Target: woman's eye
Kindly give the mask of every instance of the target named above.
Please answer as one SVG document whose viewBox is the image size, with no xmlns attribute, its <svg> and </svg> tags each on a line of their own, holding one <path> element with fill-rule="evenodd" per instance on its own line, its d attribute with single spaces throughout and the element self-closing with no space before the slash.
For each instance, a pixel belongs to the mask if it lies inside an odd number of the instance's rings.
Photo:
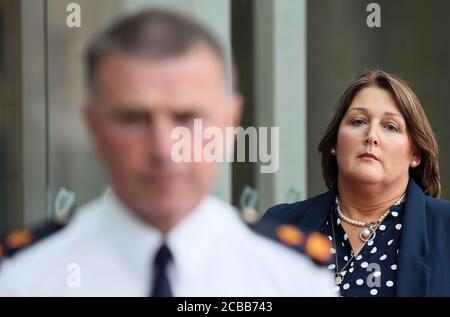
<svg viewBox="0 0 450 317">
<path fill-rule="evenodd" d="M 364 124 L 366 122 L 362 119 L 355 119 L 353 120 L 352 121 L 352 125 L 359 126 Z"/>
<path fill-rule="evenodd" d="M 386 124 L 385 126 L 389 131 L 394 132 L 398 132 L 398 131 L 397 127 L 393 124 Z"/>
</svg>

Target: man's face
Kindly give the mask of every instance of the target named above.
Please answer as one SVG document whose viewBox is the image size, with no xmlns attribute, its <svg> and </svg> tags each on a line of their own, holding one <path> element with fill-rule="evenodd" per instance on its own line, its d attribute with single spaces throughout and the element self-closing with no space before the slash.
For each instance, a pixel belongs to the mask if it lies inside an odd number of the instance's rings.
<svg viewBox="0 0 450 317">
<path fill-rule="evenodd" d="M 171 138 L 171 131 L 177 127 L 187 127 L 194 136 L 193 123 L 194 118 L 202 119 L 203 129 L 209 126 L 219 127 L 223 132 L 227 126 L 233 126 L 237 123 L 240 101 L 238 97 L 227 94 L 225 77 L 223 67 L 215 54 L 206 47 L 200 46 L 181 56 L 159 60 L 116 54 L 106 56 L 100 63 L 94 80 L 96 95 L 93 104 L 86 107 L 85 115 L 94 139 L 98 154 L 104 163 L 114 191 L 126 206 L 151 223 L 157 224 L 164 223 L 171 227 L 197 205 L 203 197 L 212 190 L 218 169 L 218 163 L 194 162 L 186 162 L 176 163 L 171 156 L 172 146 L 179 141 Z M 192 153 L 195 145 L 203 149 L 207 141 L 196 142 L 192 141 Z"/>
</svg>

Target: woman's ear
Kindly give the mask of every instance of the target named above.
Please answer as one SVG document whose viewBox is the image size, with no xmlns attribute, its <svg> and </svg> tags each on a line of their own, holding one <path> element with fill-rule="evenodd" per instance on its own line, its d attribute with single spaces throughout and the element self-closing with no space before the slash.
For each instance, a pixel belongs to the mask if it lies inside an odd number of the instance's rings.
<svg viewBox="0 0 450 317">
<path fill-rule="evenodd" d="M 420 165 L 421 161 L 421 159 L 420 152 L 418 150 L 414 149 L 412 155 L 410 163 L 410 165 L 413 169 L 414 168 Z"/>
</svg>

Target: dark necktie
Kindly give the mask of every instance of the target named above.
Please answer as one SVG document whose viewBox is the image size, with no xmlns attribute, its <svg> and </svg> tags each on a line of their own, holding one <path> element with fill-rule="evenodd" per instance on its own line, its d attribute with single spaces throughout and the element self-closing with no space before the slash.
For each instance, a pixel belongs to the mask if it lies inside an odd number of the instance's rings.
<svg viewBox="0 0 450 317">
<path fill-rule="evenodd" d="M 171 297 L 173 296 L 167 274 L 167 269 L 168 265 L 172 260 L 172 255 L 168 247 L 164 243 L 159 249 L 155 256 L 154 263 L 154 267 L 153 286 L 151 292 L 151 297 Z"/>
</svg>

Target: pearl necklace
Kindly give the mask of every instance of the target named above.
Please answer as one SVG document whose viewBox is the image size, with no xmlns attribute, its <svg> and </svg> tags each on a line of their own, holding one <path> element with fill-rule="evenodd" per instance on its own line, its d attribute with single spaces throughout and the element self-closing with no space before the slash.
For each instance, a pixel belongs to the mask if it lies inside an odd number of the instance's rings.
<svg viewBox="0 0 450 317">
<path fill-rule="evenodd" d="M 383 221 L 386 216 L 390 213 L 392 206 L 380 217 L 376 221 L 372 222 L 367 222 L 357 221 L 350 218 L 346 216 L 341 212 L 338 197 L 336 196 L 335 200 L 339 218 L 348 223 L 355 226 L 364 227 L 360 233 L 360 239 L 364 242 L 370 241 L 375 239 L 377 226 Z M 404 201 L 405 195 L 407 193 L 403 193 L 402 196 L 392 205 L 394 206 L 398 205 Z"/>
</svg>

